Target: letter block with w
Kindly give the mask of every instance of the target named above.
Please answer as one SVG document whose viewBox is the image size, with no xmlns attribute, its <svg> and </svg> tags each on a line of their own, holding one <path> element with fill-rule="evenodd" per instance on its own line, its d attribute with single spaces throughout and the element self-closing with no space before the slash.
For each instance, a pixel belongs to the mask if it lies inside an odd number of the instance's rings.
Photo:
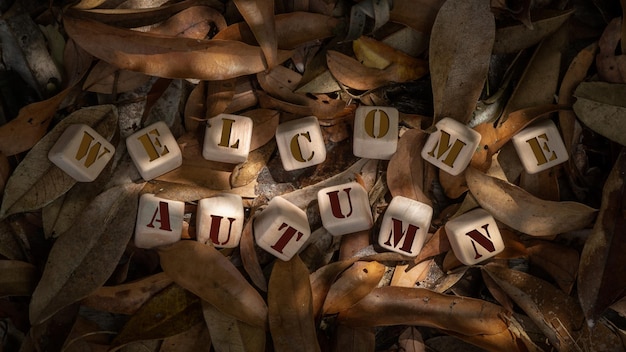
<svg viewBox="0 0 626 352">
<path fill-rule="evenodd" d="M 404 255 L 413 257 L 418 255 L 422 248 L 431 223 L 433 211 L 432 207 L 424 203 L 400 196 L 394 196 L 388 207 L 382 221 L 378 239 L 378 244 L 385 249 L 399 253 Z"/>
<path fill-rule="evenodd" d="M 452 250 L 459 261 L 466 265 L 473 265 L 493 257 L 504 250 L 504 243 L 494 218 L 488 212 L 481 208 L 478 208 L 463 214 L 447 222 L 445 228 Z"/>
<path fill-rule="evenodd" d="M 335 236 L 338 236 L 370 229 L 373 225 L 373 219 L 367 192 L 361 185 L 356 182 L 349 183 L 325 188 L 320 190 L 317 195 L 322 223 L 328 232 Z"/>
<path fill-rule="evenodd" d="M 444 171 L 452 175 L 457 175 L 464 171 L 469 164 L 474 153 L 480 142 L 481 136 L 479 133 L 464 125 L 450 118 L 444 118 L 435 124 L 437 130 L 429 136 L 421 152 L 422 158 L 432 164 Z"/>
</svg>

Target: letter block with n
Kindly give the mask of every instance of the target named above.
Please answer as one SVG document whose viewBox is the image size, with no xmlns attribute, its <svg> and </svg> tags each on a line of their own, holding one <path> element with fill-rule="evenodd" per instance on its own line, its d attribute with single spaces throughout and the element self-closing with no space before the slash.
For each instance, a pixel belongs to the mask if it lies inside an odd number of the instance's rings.
<svg viewBox="0 0 626 352">
<path fill-rule="evenodd" d="M 114 155 L 115 149 L 112 144 L 90 127 L 84 124 L 74 124 L 68 126 L 48 153 L 49 160 L 77 181 L 82 182 L 90 182 L 95 180 Z"/>
<path fill-rule="evenodd" d="M 205 159 L 215 161 L 229 163 L 241 163 L 246 161 L 249 153 L 252 138 L 253 122 L 251 118 L 244 116 L 225 114 L 220 114 L 207 121 L 207 126 L 205 130 L 205 136 L 202 154 Z"/>
<path fill-rule="evenodd" d="M 378 244 L 385 249 L 399 253 L 404 255 L 413 257 L 418 255 L 422 248 L 430 226 L 433 210 L 429 205 L 401 196 L 395 196 L 389 204 L 385 213 L 382 221 L 378 238 Z"/>
<path fill-rule="evenodd" d="M 133 162 L 144 180 L 148 181 L 175 169 L 182 165 L 182 154 L 177 142 L 167 125 L 163 122 L 159 121 L 132 134 L 126 140 L 127 148 Z"/>
<path fill-rule="evenodd" d="M 435 124 L 437 130 L 429 136 L 421 152 L 422 158 L 432 164 L 444 171 L 452 175 L 457 175 L 464 171 L 469 164 L 476 149 L 480 142 L 481 135 L 467 126 L 450 118 L 444 118 Z"/>
<path fill-rule="evenodd" d="M 140 198 L 139 202 L 137 220 L 135 228 L 135 235 L 134 242 L 137 248 L 152 248 L 173 243 L 180 240 L 183 226 L 184 208 L 184 202 L 160 198 L 152 194 L 143 194 Z"/>
<path fill-rule="evenodd" d="M 316 165 L 322 163 L 326 158 L 326 150 L 324 140 L 318 120 L 315 116 L 309 116 L 282 123 L 277 126 L 275 137 L 279 153 L 283 167 L 286 171 L 290 171 Z"/>
<path fill-rule="evenodd" d="M 370 229 L 373 225 L 373 219 L 371 209 L 369 205 L 369 198 L 366 190 L 358 182 L 350 182 L 352 183 L 343 184 L 322 189 L 318 192 L 317 197 L 322 223 L 328 232 L 335 236 L 347 234 Z"/>
<path fill-rule="evenodd" d="M 353 149 L 354 156 L 365 158 L 385 160 L 389 160 L 396 151 L 398 140 L 398 133 L 399 113 L 397 109 L 391 107 L 361 106 L 355 110 Z"/>
<path fill-rule="evenodd" d="M 456 257 L 465 265 L 472 265 L 493 257 L 504 250 L 504 243 L 494 218 L 488 212 L 481 208 L 470 211 L 448 221 L 445 225 L 445 229 L 452 249 Z"/>
<path fill-rule="evenodd" d="M 522 163 L 526 172 L 532 174 L 543 171 L 568 160 L 568 155 L 567 150 L 556 126 L 551 120 L 546 120 L 540 122 L 534 123 L 513 136 L 511 140 Z"/>
<path fill-rule="evenodd" d="M 240 241 L 243 229 L 244 215 L 244 210 L 241 196 L 234 194 L 230 194 L 224 193 L 208 198 L 201 199 L 198 203 L 196 219 L 196 232 L 198 241 L 204 243 L 211 243 L 218 248 L 232 248 L 238 246 Z"/>
<path fill-rule="evenodd" d="M 280 259 L 284 261 L 288 261 L 301 250 L 310 237 L 310 229 L 307 216 L 305 212 L 292 203 L 281 197 L 277 196 L 270 201 L 267 206 L 254 220 L 253 225 L 255 240 L 258 246 Z"/>
</svg>

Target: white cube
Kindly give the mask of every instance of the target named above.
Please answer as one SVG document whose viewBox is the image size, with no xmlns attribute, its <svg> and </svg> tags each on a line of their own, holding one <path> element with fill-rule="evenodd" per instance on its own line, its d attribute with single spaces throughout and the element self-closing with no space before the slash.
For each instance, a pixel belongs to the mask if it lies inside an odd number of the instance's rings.
<svg viewBox="0 0 626 352">
<path fill-rule="evenodd" d="M 378 238 L 378 244 L 385 249 L 413 257 L 418 255 L 422 248 L 429 229 L 432 218 L 433 210 L 429 205 L 401 196 L 394 196 L 387 208 L 382 221 Z"/>
<path fill-rule="evenodd" d="M 143 194 L 140 198 L 136 225 L 135 230 L 135 238 L 134 242 L 137 248 L 153 248 L 173 243 L 179 241 L 181 237 L 183 225 L 184 207 L 184 202 L 160 198 L 152 194 Z"/>
<path fill-rule="evenodd" d="M 373 220 L 367 192 L 361 185 L 355 182 L 343 184 L 322 189 L 318 192 L 317 196 L 320 213 L 323 226 L 333 235 L 337 236 L 370 229 L 373 225 Z"/>
<path fill-rule="evenodd" d="M 204 243 L 211 243 L 218 248 L 232 248 L 238 246 L 240 241 L 243 229 L 244 217 L 244 210 L 241 196 L 234 194 L 228 194 L 224 193 L 208 198 L 201 199 L 198 203 L 196 219 L 196 227 L 197 241 Z"/>
<path fill-rule="evenodd" d="M 390 107 L 360 106 L 355 111 L 353 148 L 354 155 L 358 157 L 373 159 L 389 160 L 397 150 L 399 114 L 397 109 Z"/>
<path fill-rule="evenodd" d="M 251 118 L 245 116 L 226 114 L 221 114 L 209 119 L 205 131 L 205 135 L 202 154 L 205 159 L 215 161 L 229 163 L 241 163 L 246 161 L 250 150 L 253 127 L 253 122 Z"/>
<path fill-rule="evenodd" d="M 445 229 L 452 249 L 456 257 L 465 265 L 472 265 L 478 263 L 494 256 L 504 250 L 504 243 L 494 218 L 488 212 L 481 208 L 477 208 L 452 219 L 445 224 Z"/>
<path fill-rule="evenodd" d="M 48 153 L 49 160 L 77 181 L 82 182 L 90 182 L 95 180 L 113 156 L 115 151 L 114 146 L 90 127 L 84 124 L 73 124 L 68 126 Z"/>
<path fill-rule="evenodd" d="M 275 136 L 279 152 L 283 167 L 286 171 L 290 171 L 316 165 L 322 163 L 326 158 L 326 150 L 324 141 L 318 119 L 314 116 L 310 116 L 283 123 L 278 125 Z"/>
<path fill-rule="evenodd" d="M 281 197 L 277 196 L 272 199 L 264 210 L 255 218 L 253 226 L 255 236 L 255 240 L 258 246 L 282 260 L 287 261 L 300 251 L 310 236 L 310 229 L 307 216 L 305 212 L 290 202 Z"/>
<path fill-rule="evenodd" d="M 527 173 L 532 174 L 543 171 L 568 160 L 568 154 L 560 134 L 555 124 L 550 120 L 545 120 L 533 124 L 523 129 L 512 138 L 512 142 L 523 165 Z"/>
<path fill-rule="evenodd" d="M 163 122 L 159 121 L 132 134 L 126 140 L 127 149 L 136 167 L 144 180 L 150 180 L 182 166 L 182 154 L 178 144 L 167 125 Z"/>
<path fill-rule="evenodd" d="M 467 126 L 450 118 L 444 118 L 435 124 L 437 130 L 429 136 L 421 153 L 423 159 L 452 175 L 457 175 L 464 171 L 469 164 L 473 155 L 481 140 L 481 135 Z"/>
</svg>

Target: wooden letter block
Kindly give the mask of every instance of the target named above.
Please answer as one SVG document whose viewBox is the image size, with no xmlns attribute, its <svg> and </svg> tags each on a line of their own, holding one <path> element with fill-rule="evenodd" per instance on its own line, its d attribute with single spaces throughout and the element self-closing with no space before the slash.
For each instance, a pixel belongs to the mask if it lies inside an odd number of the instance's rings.
<svg viewBox="0 0 626 352">
<path fill-rule="evenodd" d="M 77 181 L 82 182 L 90 182 L 95 180 L 115 153 L 115 147 L 89 126 L 82 124 L 74 124 L 68 126 L 48 153 L 49 160 Z"/>
<path fill-rule="evenodd" d="M 318 204 L 323 225 L 332 235 L 337 236 L 370 229 L 373 225 L 373 220 L 367 192 L 361 185 L 355 182 L 344 184 L 321 189 L 317 194 Z"/>
<path fill-rule="evenodd" d="M 135 230 L 135 245 L 139 248 L 152 248 L 173 243 L 180 240 L 182 232 L 184 211 L 184 202 L 159 198 L 152 194 L 143 194 L 140 198 L 136 225 Z"/>
<path fill-rule="evenodd" d="M 501 252 L 504 248 L 504 244 L 500 233 L 494 218 L 484 209 L 478 208 L 461 215 L 449 221 L 445 224 L 445 229 L 454 254 L 464 265 L 472 265 L 492 257 Z"/>
<path fill-rule="evenodd" d="M 355 115 L 354 130 L 353 151 L 354 155 L 363 158 L 389 160 L 396 151 L 398 139 L 398 128 L 399 114 L 397 109 L 390 107 L 359 106 L 356 110 Z"/>
<path fill-rule="evenodd" d="M 316 165 L 322 163 L 326 158 L 326 149 L 317 117 L 309 116 L 280 124 L 277 128 L 275 136 L 283 167 L 286 171 L 290 171 Z"/>
<path fill-rule="evenodd" d="M 378 238 L 378 244 L 385 249 L 399 253 L 408 256 L 417 256 L 422 248 L 430 226 L 433 210 L 429 205 L 401 196 L 395 196 L 388 206 L 383 218 Z"/>
<path fill-rule="evenodd" d="M 196 223 L 197 240 L 203 243 L 207 243 L 211 242 L 216 248 L 232 248 L 238 246 L 240 241 L 243 228 L 244 216 L 244 210 L 241 196 L 234 194 L 226 194 L 226 193 L 207 198 L 201 199 L 198 203 Z"/>
<path fill-rule="evenodd" d="M 282 260 L 287 261 L 300 251 L 310 236 L 310 229 L 307 216 L 305 212 L 290 202 L 281 197 L 277 196 L 272 199 L 264 210 L 255 218 L 253 226 L 254 226 L 255 240 L 258 246 Z"/>
<path fill-rule="evenodd" d="M 182 153 L 175 139 L 167 125 L 163 122 L 159 121 L 132 134 L 126 140 L 127 149 L 131 157 L 139 172 L 144 180 L 150 180 L 155 178 L 179 167 L 182 165 Z"/>
<path fill-rule="evenodd" d="M 429 136 L 421 153 L 422 158 L 446 172 L 452 175 L 457 175 L 464 171 L 469 164 L 477 146 L 479 145 L 481 137 L 479 133 L 464 125 L 450 118 L 442 118 L 436 125 L 437 130 Z"/>
<path fill-rule="evenodd" d="M 206 129 L 202 155 L 205 159 L 215 161 L 229 163 L 241 163 L 246 161 L 249 153 L 252 136 L 253 122 L 249 117 L 226 114 L 220 114 L 208 120 Z"/>
<path fill-rule="evenodd" d="M 543 171 L 568 160 L 568 154 L 566 148 L 555 124 L 550 120 L 545 120 L 531 125 L 525 128 L 512 138 L 512 142 L 527 173 L 532 174 Z"/>
</svg>

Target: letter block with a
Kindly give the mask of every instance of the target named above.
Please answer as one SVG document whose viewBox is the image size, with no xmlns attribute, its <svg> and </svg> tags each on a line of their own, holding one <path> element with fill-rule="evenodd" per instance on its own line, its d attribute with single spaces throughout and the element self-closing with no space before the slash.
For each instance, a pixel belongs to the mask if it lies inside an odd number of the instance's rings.
<svg viewBox="0 0 626 352">
<path fill-rule="evenodd" d="M 424 203 L 400 196 L 394 196 L 387 208 L 382 221 L 378 238 L 378 244 L 385 249 L 399 253 L 404 255 L 413 257 L 418 255 L 422 248 L 431 223 L 433 211 L 432 207 Z"/>
<path fill-rule="evenodd" d="M 228 194 L 224 193 L 208 198 L 201 199 L 198 203 L 196 222 L 197 241 L 204 243 L 211 243 L 218 248 L 232 248 L 238 246 L 240 241 L 243 228 L 244 216 L 244 210 L 241 196 L 234 194 Z"/>
<path fill-rule="evenodd" d="M 398 140 L 398 132 L 399 114 L 397 109 L 390 107 L 360 106 L 355 111 L 353 150 L 354 155 L 358 157 L 373 159 L 389 160 L 396 151 Z"/>
<path fill-rule="evenodd" d="M 135 238 L 134 242 L 137 248 L 152 248 L 173 243 L 179 241 L 182 233 L 184 210 L 184 202 L 159 198 L 152 194 L 143 194 L 140 198 L 139 203 L 137 220 L 135 230 Z"/>
<path fill-rule="evenodd" d="M 290 171 L 307 167 L 322 163 L 326 158 L 326 149 L 318 119 L 314 116 L 309 116 L 280 124 L 277 128 L 275 137 L 283 167 L 286 171 Z"/>
<path fill-rule="evenodd" d="M 481 135 L 465 125 L 450 118 L 444 118 L 435 124 L 437 130 L 429 136 L 421 153 L 422 158 L 446 172 L 452 175 L 457 175 L 464 171 L 469 164 L 476 148 L 480 144 Z"/>
<path fill-rule="evenodd" d="M 205 159 L 215 161 L 229 163 L 241 163 L 246 161 L 249 153 L 252 136 L 253 122 L 249 117 L 237 115 L 224 114 L 220 114 L 210 119 L 209 119 L 206 128 L 202 154 Z"/>
<path fill-rule="evenodd" d="M 175 139 L 167 125 L 163 122 L 159 121 L 132 134 L 126 140 L 127 149 L 136 167 L 144 180 L 148 181 L 175 169 L 182 165 L 182 153 Z"/>
<path fill-rule="evenodd" d="M 504 243 L 494 218 L 488 212 L 481 208 L 470 211 L 448 221 L 445 225 L 445 229 L 452 249 L 456 257 L 465 265 L 472 265 L 483 261 L 494 256 L 504 250 Z"/>
<path fill-rule="evenodd" d="M 545 120 L 531 125 L 525 128 L 512 138 L 512 142 L 523 165 L 527 173 L 531 174 L 543 171 L 568 160 L 568 154 L 566 148 L 555 124 L 550 120 Z"/>
<path fill-rule="evenodd" d="M 255 240 L 258 246 L 282 260 L 287 261 L 300 251 L 310 236 L 310 229 L 306 213 L 295 205 L 281 197 L 277 196 L 270 201 L 265 209 L 255 218 L 253 226 L 254 230 Z"/>
<path fill-rule="evenodd" d="M 324 188 L 320 190 L 317 195 L 319 209 L 323 226 L 330 233 L 335 236 L 347 234 L 370 229 L 373 225 L 373 220 L 367 192 L 359 183 L 355 182 Z"/>
<path fill-rule="evenodd" d="M 90 182 L 95 180 L 115 153 L 115 147 L 90 127 L 84 124 L 74 124 L 68 126 L 48 153 L 49 160 L 77 181 L 82 182 Z"/>
</svg>

